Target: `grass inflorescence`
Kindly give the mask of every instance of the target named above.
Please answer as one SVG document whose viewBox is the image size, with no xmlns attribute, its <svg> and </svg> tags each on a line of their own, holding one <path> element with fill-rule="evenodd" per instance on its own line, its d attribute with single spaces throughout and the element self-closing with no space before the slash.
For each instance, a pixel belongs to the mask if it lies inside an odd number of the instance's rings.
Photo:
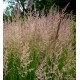
<svg viewBox="0 0 80 80">
<path fill-rule="evenodd" d="M 24 21 L 20 19 L 17 20 L 12 22 L 13 23 L 5 22 L 4 23 L 4 56 L 3 54 L 4 60 L 4 69 L 3 67 L 4 80 L 73 80 L 76 78 L 75 67 L 75 53 L 74 55 L 76 49 L 75 44 L 76 46 L 76 34 L 75 23 L 73 19 L 73 16 L 64 15 L 63 19 L 62 17 L 61 19 L 61 15 L 63 15 L 63 13 L 55 12 L 57 13 L 53 14 L 51 13 L 52 12 L 48 13 L 47 17 L 43 16 L 40 17 L 42 18 L 37 17 L 29 16 L 27 20 L 28 21 L 24 20 Z M 56 37 L 57 35 L 57 39 Z"/>
</svg>

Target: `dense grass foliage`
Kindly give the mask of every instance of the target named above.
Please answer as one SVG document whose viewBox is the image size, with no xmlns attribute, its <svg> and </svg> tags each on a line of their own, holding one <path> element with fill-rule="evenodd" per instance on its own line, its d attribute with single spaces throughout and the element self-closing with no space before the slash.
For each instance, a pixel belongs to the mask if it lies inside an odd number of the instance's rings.
<svg viewBox="0 0 80 80">
<path fill-rule="evenodd" d="M 74 80 L 76 77 L 76 54 L 76 24 L 73 18 L 75 17 L 72 15 L 67 15 L 58 12 L 54 12 L 56 13 L 52 15 L 52 14 L 50 11 L 47 17 L 43 16 L 40 18 L 36 16 L 36 17 L 31 16 L 31 15 L 29 16 L 27 22 L 25 18 L 25 20 L 19 19 L 17 17 L 17 20 L 12 22 L 12 23 L 4 21 L 4 53 L 3 57 L 4 61 L 3 76 L 4 79 L 2 80 Z M 64 15 L 64 17 L 60 17 L 63 16 Z M 57 39 L 56 37 L 57 35 Z"/>
</svg>

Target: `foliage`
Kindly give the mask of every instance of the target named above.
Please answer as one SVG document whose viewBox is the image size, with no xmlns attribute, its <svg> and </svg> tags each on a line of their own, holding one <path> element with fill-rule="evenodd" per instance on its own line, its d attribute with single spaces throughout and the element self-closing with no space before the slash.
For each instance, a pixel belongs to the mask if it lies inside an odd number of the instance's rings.
<svg viewBox="0 0 80 80">
<path fill-rule="evenodd" d="M 8 72 L 4 75 L 4 80 L 20 80 L 21 78 L 19 71 L 20 69 L 20 60 L 19 56 L 18 56 L 13 53 L 17 53 L 15 51 L 11 49 L 10 51 L 9 49 L 8 61 L 8 65 L 7 63 L 8 69 L 7 67 Z"/>
<path fill-rule="evenodd" d="M 75 54 L 76 52 L 76 22 L 74 20 L 73 31 L 72 39 L 71 42 L 72 40 L 72 44 L 73 48 Z"/>
<path fill-rule="evenodd" d="M 5 10 L 4 15 L 8 15 L 9 17 L 9 15 L 13 16 L 15 13 L 15 12 L 19 10 L 20 12 L 21 17 L 24 18 L 25 12 L 28 17 L 28 13 L 29 15 L 31 13 L 34 17 L 34 13 L 40 14 L 39 15 L 40 18 L 41 16 L 41 12 L 44 11 L 44 15 L 47 16 L 47 15 L 49 12 L 49 11 L 54 4 L 56 4 L 59 8 L 60 11 L 63 7 L 64 8 L 70 1 L 70 4 L 67 10 L 68 11 L 70 11 L 71 13 L 72 9 L 75 15 L 75 6 L 76 8 L 75 3 L 77 1 L 74 0 L 74 3 L 70 0 L 71 1 L 67 0 L 27 0 L 29 1 L 23 0 L 9 0 L 7 1 L 9 5 L 8 6 L 6 9 L 6 12 Z"/>
<path fill-rule="evenodd" d="M 59 56 L 58 60 L 59 58 L 58 63 L 59 63 L 58 66 L 59 71 L 62 71 L 62 69 L 64 65 L 66 62 L 67 52 L 68 54 L 67 49 L 68 48 L 63 48 L 61 56 Z"/>
<path fill-rule="evenodd" d="M 76 70 L 75 61 L 76 59 L 73 48 L 74 47 L 76 43 L 75 44 L 75 39 L 74 37 L 73 39 L 71 34 L 75 35 L 76 31 L 74 27 L 75 27 L 75 23 L 73 24 L 71 24 L 73 22 L 73 18 L 72 20 L 70 15 L 70 18 L 69 15 L 67 20 L 67 15 L 63 17 L 65 18 L 61 20 L 60 28 L 59 33 L 58 39 L 55 40 L 55 38 L 56 32 L 58 28 L 57 27 L 59 23 L 58 20 L 61 19 L 60 15 L 58 12 L 54 15 L 51 15 L 51 13 L 47 14 L 49 15 L 45 17 L 43 15 L 41 18 L 30 16 L 27 21 L 25 19 L 22 23 L 22 20 L 18 19 L 17 19 L 16 23 L 14 20 L 12 23 L 5 25 L 5 22 L 4 25 L 4 45 L 4 55 L 3 53 L 4 61 L 4 65 L 3 76 L 4 80 L 69 80 L 67 79 L 71 80 L 72 78 L 72 80 L 76 78 Z M 70 23 L 71 25 L 69 28 Z M 72 29 L 73 31 L 73 32 L 71 31 Z M 72 38 L 72 42 L 71 39 L 71 38 Z M 71 36 L 68 36 L 69 35 Z"/>
</svg>

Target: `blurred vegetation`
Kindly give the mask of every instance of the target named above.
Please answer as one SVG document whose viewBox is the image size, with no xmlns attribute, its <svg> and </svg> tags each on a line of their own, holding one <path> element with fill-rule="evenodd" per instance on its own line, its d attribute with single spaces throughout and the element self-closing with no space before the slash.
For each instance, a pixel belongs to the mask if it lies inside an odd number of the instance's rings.
<svg viewBox="0 0 80 80">
<path fill-rule="evenodd" d="M 8 4 L 8 5 L 5 11 L 4 10 L 4 15 L 3 16 L 7 18 L 9 17 L 11 17 L 9 18 L 11 22 L 13 20 L 11 18 L 16 17 L 15 16 L 16 13 L 15 12 L 19 10 L 19 12 L 22 18 L 24 18 L 25 13 L 26 14 L 26 18 L 30 13 L 34 16 L 36 12 L 40 18 L 41 16 L 41 12 L 44 12 L 44 15 L 47 16 L 47 13 L 48 15 L 50 9 L 52 8 L 52 12 L 56 7 L 56 5 L 59 9 L 57 10 L 61 11 L 70 1 L 70 3 L 66 11 L 67 12 L 71 12 L 72 10 L 73 14 L 76 14 L 76 0 L 71 1 L 73 0 L 4 0 L 9 3 Z"/>
</svg>

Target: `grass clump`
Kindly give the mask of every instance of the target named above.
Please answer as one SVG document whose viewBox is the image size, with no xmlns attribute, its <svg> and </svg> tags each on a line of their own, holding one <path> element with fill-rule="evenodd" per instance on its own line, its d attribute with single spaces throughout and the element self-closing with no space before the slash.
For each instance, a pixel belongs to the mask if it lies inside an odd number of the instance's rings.
<svg viewBox="0 0 80 80">
<path fill-rule="evenodd" d="M 15 51 L 11 49 L 10 51 L 9 49 L 8 59 L 7 68 L 7 72 L 4 77 L 4 80 L 21 80 L 21 77 L 19 72 L 20 68 L 20 60 L 19 56 L 15 55 L 16 52 Z"/>
<path fill-rule="evenodd" d="M 76 31 L 74 27 L 73 29 L 73 22 L 72 18 L 66 16 L 65 15 L 63 19 L 59 16 L 64 14 L 57 12 L 54 14 L 56 15 L 49 13 L 47 17 L 42 16 L 41 18 L 35 17 L 34 19 L 31 15 L 26 22 L 25 19 L 21 24 L 21 21 L 20 20 L 16 21 L 16 25 L 15 22 L 13 22 L 10 24 L 5 23 L 3 24 L 7 24 L 8 27 L 4 27 L 4 63 L 5 61 L 4 68 L 4 80 L 70 80 L 76 78 L 75 73 L 75 55 L 73 54 L 75 50 L 76 40 L 76 34 L 75 36 Z M 58 34 L 56 35 L 58 35 L 56 39 L 55 40 L 56 31 Z M 73 30 L 73 33 L 70 31 Z M 74 26 L 75 28 L 75 24 L 74 22 Z M 59 25 L 59 30 L 58 28 Z"/>
<path fill-rule="evenodd" d="M 8 56 L 8 60 L 7 63 L 8 61 L 7 66 L 7 70 L 6 75 L 4 72 L 4 80 L 35 80 L 36 76 L 35 74 L 35 70 L 37 69 L 39 61 L 38 60 L 38 56 L 36 54 L 36 50 L 34 49 L 33 48 L 30 54 L 29 60 L 26 64 L 26 66 L 22 66 L 23 63 L 22 62 L 18 54 L 18 53 L 11 49 L 10 48 Z"/>
<path fill-rule="evenodd" d="M 62 69 L 64 65 L 66 62 L 67 52 L 68 54 L 67 48 L 63 48 L 62 50 L 62 54 L 59 56 L 58 61 L 58 67 L 59 71 L 62 71 Z"/>
</svg>

